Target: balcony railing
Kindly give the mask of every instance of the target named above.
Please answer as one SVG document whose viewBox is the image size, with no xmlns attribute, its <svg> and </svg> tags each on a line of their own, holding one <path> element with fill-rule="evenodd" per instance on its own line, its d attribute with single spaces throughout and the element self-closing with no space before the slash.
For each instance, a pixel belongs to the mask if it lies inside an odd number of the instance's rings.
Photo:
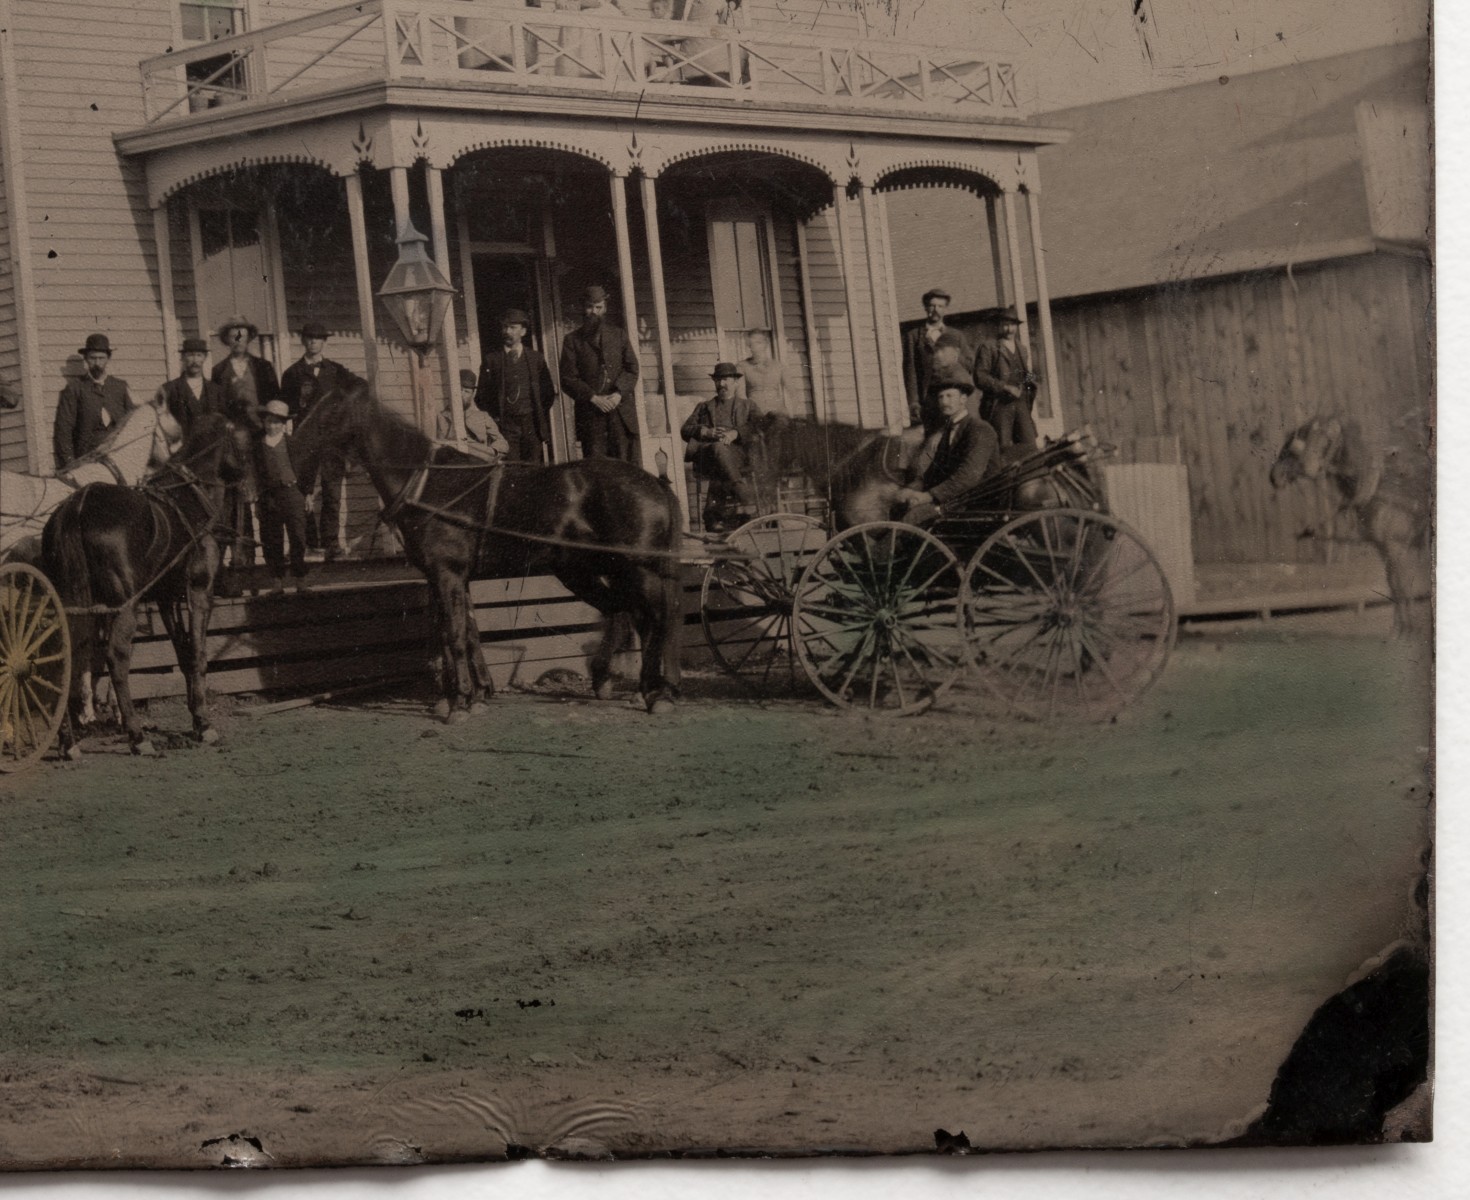
<svg viewBox="0 0 1470 1200">
<path fill-rule="evenodd" d="M 824 106 L 1020 118 L 1016 66 L 960 50 L 917 47 L 876 39 L 808 35 L 767 28 L 746 29 L 530 9 L 498 12 L 452 0 L 367 0 L 142 61 L 145 108 L 150 125 L 223 105 L 272 102 L 342 89 L 355 84 L 401 80 L 565 88 L 593 93 L 715 97 Z"/>
</svg>

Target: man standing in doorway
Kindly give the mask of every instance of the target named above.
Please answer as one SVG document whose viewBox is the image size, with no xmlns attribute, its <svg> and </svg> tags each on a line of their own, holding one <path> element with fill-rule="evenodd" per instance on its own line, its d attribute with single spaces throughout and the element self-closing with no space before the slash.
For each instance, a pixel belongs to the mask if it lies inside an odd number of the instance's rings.
<svg viewBox="0 0 1470 1200">
<path fill-rule="evenodd" d="M 290 420 L 299 426 L 315 402 L 327 393 L 344 389 L 360 379 L 348 368 L 323 356 L 328 333 L 323 323 L 308 320 L 300 331 L 304 352 L 302 357 L 286 369 L 281 379 L 280 397 L 287 405 Z M 343 554 L 339 529 L 342 485 L 346 473 L 346 458 L 340 447 L 324 447 L 319 470 L 321 493 L 319 513 L 319 539 L 324 547 L 324 559 L 330 563 Z M 316 485 L 317 481 L 302 479 L 299 485 L 309 493 Z"/>
<path fill-rule="evenodd" d="M 639 371 L 638 358 L 624 330 L 605 320 L 608 298 L 604 287 L 593 285 L 583 295 L 584 323 L 565 337 L 560 356 L 561 387 L 574 402 L 574 424 L 584 457 L 616 457 L 638 465 L 641 461 L 634 391 Z"/>
<path fill-rule="evenodd" d="M 932 288 L 921 297 L 927 318 L 924 325 L 908 330 L 903 338 L 903 370 L 911 423 L 922 423 L 928 433 L 941 426 L 942 419 L 932 404 L 932 382 L 937 375 L 958 367 L 967 372 L 972 368 L 968 348 L 962 336 L 945 323 L 945 313 L 951 301 L 951 295 L 941 288 Z"/>
<path fill-rule="evenodd" d="M 551 445 L 550 411 L 555 399 L 555 389 L 546 361 L 540 353 L 524 344 L 530 321 L 523 310 L 511 308 L 505 312 L 501 320 L 502 345 L 484 355 L 475 391 L 474 405 L 491 417 L 509 444 L 508 458 L 540 465 L 545 461 L 545 451 Z"/>
<path fill-rule="evenodd" d="M 84 360 L 85 372 L 81 377 L 71 379 L 60 394 L 53 430 L 53 449 L 57 470 L 96 448 L 107 436 L 133 405 L 127 383 L 108 374 L 112 352 L 108 337 L 96 332 L 88 336 L 79 353 Z"/>
<path fill-rule="evenodd" d="M 204 366 L 208 353 L 208 345 L 203 338 L 192 337 L 184 340 L 181 352 L 182 370 L 180 375 L 160 386 L 156 400 L 162 403 L 182 428 L 186 439 L 197 418 L 206 413 L 223 413 L 223 397 L 220 387 L 204 375 Z"/>
</svg>

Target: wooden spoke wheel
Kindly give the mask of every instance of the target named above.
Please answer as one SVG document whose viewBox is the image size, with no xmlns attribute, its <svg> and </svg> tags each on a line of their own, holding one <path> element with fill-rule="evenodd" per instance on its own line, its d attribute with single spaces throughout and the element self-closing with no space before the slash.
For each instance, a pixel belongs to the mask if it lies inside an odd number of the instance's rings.
<svg viewBox="0 0 1470 1200">
<path fill-rule="evenodd" d="M 1172 593 L 1158 560 L 1133 530 L 1105 513 L 1076 509 L 1053 509 L 1026 514 L 1005 524 L 981 545 L 965 570 L 962 603 L 971 656 L 985 685 L 1014 712 L 1037 719 L 1074 718 L 1097 720 L 1111 717 L 1145 692 L 1160 674 L 1175 642 L 1176 624 Z"/>
<path fill-rule="evenodd" d="M 793 604 L 793 635 L 798 655 L 810 679 L 827 698 L 842 707 L 859 707 L 890 715 L 907 715 L 925 710 L 954 683 L 968 662 L 959 604 L 960 568 L 953 551 L 932 535 L 913 526 L 884 522 L 854 526 L 828 542 L 801 577 Z"/>
<path fill-rule="evenodd" d="M 734 557 L 714 561 L 705 572 L 701 594 L 701 619 L 705 638 L 715 658 L 726 671 L 759 686 L 770 686 L 779 682 L 794 683 L 800 674 L 791 646 L 791 612 L 796 582 L 810 559 L 828 540 L 823 524 L 803 514 L 775 513 L 755 518 L 727 535 L 725 540 L 738 554 Z"/>
<path fill-rule="evenodd" d="M 52 747 L 66 713 L 71 667 L 71 640 L 67 616 L 55 588 L 39 570 L 23 562 L 0 563 L 0 772 L 14 771 L 34 764 Z"/>
</svg>

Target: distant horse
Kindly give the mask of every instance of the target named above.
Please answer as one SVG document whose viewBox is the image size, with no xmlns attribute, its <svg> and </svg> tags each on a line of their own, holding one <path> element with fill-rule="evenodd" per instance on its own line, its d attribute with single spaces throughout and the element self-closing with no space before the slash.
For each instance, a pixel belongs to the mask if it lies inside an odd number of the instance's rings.
<svg viewBox="0 0 1470 1200">
<path fill-rule="evenodd" d="M 360 384 L 319 398 L 293 436 L 293 455 L 300 478 L 313 477 L 326 446 L 348 449 L 363 463 L 384 505 L 383 519 L 399 531 L 409 560 L 426 577 L 443 653 L 443 696 L 435 710 L 446 720 L 457 721 L 494 691 L 469 603 L 468 586 L 471 577 L 551 573 L 572 593 L 612 619 L 591 664 L 593 690 L 600 700 L 611 697 L 611 661 L 631 620 L 642 642 L 640 693 L 649 713 L 669 711 L 679 680 L 678 642 L 682 600 L 677 553 L 682 537 L 682 517 L 670 486 L 630 463 L 597 457 L 545 467 L 513 462 L 490 465 L 482 457 L 436 443 L 382 406 Z"/>
<path fill-rule="evenodd" d="M 77 640 L 86 646 L 96 623 L 107 629 L 107 663 L 122 722 L 134 754 L 151 753 L 132 703 L 128 677 L 139 602 L 155 600 L 184 675 L 195 735 L 208 744 L 218 739 L 208 720 L 205 682 L 211 590 L 221 557 L 216 537 L 225 486 L 240 479 L 244 465 L 227 421 L 216 413 L 196 420 L 182 449 L 142 488 L 93 483 L 64 500 L 43 530 L 42 565 L 72 616 Z"/>
<path fill-rule="evenodd" d="M 13 550 L 25 539 L 39 535 L 50 513 L 67 497 L 88 483 L 101 482 L 134 485 L 141 482 L 149 468 L 161 465 L 168 457 L 172 446 L 182 438 L 182 429 L 165 407 L 148 402 L 129 410 L 98 448 L 73 461 L 54 474 L 34 475 L 0 470 L 0 553 Z"/>
<path fill-rule="evenodd" d="M 890 520 L 901 514 L 894 500 L 900 489 L 913 486 L 925 436 L 915 427 L 896 436 L 848 425 L 766 413 L 754 419 L 756 438 L 751 450 L 752 471 L 763 508 L 773 507 L 775 481 L 784 475 L 800 473 L 828 497 L 837 530 L 866 522 Z M 981 509 L 1023 511 L 1057 507 L 1098 508 L 1101 500 L 1087 468 L 1096 449 L 1087 433 L 1069 434 L 1037 451 L 1020 447 L 1009 447 L 991 475 L 957 505 Z"/>
<path fill-rule="evenodd" d="M 1301 479 L 1330 481 L 1341 499 L 1341 507 L 1353 513 L 1362 538 L 1376 549 L 1383 561 L 1394 610 L 1394 631 L 1399 634 L 1419 633 L 1427 629 L 1422 602 L 1431 589 L 1431 472 L 1428 448 L 1429 433 L 1416 413 L 1399 422 L 1384 445 L 1372 446 L 1359 423 L 1326 413 L 1313 418 L 1290 433 L 1269 473 L 1273 487 L 1283 488 Z"/>
</svg>

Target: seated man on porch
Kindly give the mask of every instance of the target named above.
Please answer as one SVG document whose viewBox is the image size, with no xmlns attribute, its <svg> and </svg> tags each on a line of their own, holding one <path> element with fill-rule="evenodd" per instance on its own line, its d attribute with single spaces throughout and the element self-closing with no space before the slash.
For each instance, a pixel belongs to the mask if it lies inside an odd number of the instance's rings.
<svg viewBox="0 0 1470 1200">
<path fill-rule="evenodd" d="M 970 413 L 968 400 L 975 387 L 960 369 L 954 369 L 938 376 L 931 385 L 931 396 L 944 424 L 925 441 L 916 466 L 920 481 L 918 489 L 904 488 L 895 494 L 895 503 L 905 507 L 901 519 L 916 524 L 924 524 L 938 516 L 947 502 L 961 499 L 983 481 L 999 464 L 998 438 L 992 426 Z"/>
<path fill-rule="evenodd" d="M 680 430 L 686 445 L 685 459 L 693 464 L 696 478 L 709 481 L 710 487 L 702 518 L 704 529 L 711 531 L 733 528 L 751 519 L 756 505 L 755 489 L 747 477 L 750 468 L 749 450 L 754 434 L 751 423 L 758 412 L 752 402 L 737 394 L 741 372 L 732 362 L 718 363 L 710 377 L 715 381 L 716 397 L 698 404 Z"/>
</svg>

